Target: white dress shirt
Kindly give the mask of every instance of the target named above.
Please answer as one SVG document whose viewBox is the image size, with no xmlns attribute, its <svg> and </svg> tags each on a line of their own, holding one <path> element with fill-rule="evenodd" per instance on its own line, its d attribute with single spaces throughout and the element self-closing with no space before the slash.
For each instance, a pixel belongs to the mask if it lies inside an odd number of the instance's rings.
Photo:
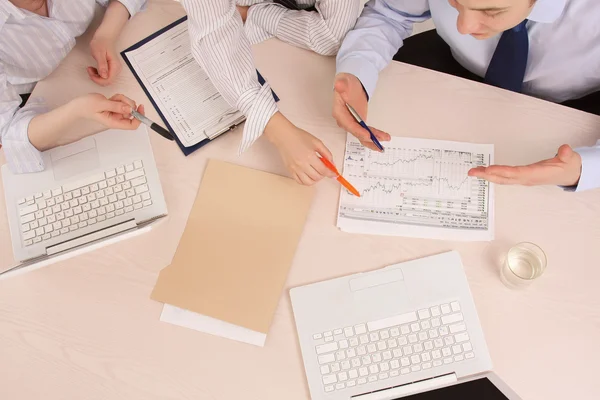
<svg viewBox="0 0 600 400">
<path fill-rule="evenodd" d="M 36 14 L 16 7 L 9 0 L 0 0 L 0 140 L 10 168 L 15 173 L 42 171 L 44 167 L 40 153 L 28 140 L 28 126 L 32 118 L 39 114 L 47 111 L 42 98 L 31 98 L 26 106 L 20 109 L 21 94 L 31 93 L 37 82 L 50 74 L 74 47 L 76 37 L 84 33 L 94 16 L 96 2 L 106 7 L 110 0 L 74 0 L 48 1 L 48 18 Z M 142 9 L 147 0 L 119 0 L 128 10 L 131 16 Z"/>
<path fill-rule="evenodd" d="M 556 102 L 579 98 L 600 90 L 600 0 L 538 0 L 529 16 L 528 29 L 530 44 L 528 63 L 524 81 L 523 93 Z M 391 60 L 406 38 L 410 36 L 413 24 L 433 18 L 438 33 L 449 45 L 456 60 L 464 67 L 479 76 L 484 77 L 501 35 L 485 40 L 478 40 L 468 35 L 461 35 L 456 28 L 458 11 L 451 6 L 447 0 L 371 0 L 366 6 L 353 31 L 349 32 L 344 41 L 337 57 L 337 73 L 345 72 L 353 74 L 360 79 L 370 97 L 374 93 L 379 73 Z M 577 150 L 583 158 L 582 174 L 577 190 L 600 187 L 600 146 Z"/>
<path fill-rule="evenodd" d="M 258 82 L 250 46 L 271 37 L 276 37 L 288 43 L 324 54 L 335 54 L 348 30 L 354 25 L 359 12 L 360 0 L 297 0 L 301 7 L 316 6 L 318 13 L 311 12 L 291 10 L 270 1 L 255 0 L 181 0 L 189 18 L 189 29 L 194 57 L 211 79 L 213 83 L 228 103 L 240 110 L 247 118 L 240 150 L 242 152 L 249 148 L 260 136 L 271 117 L 277 112 L 277 107 L 268 84 L 261 86 Z M 236 10 L 236 5 L 252 5 L 245 26 Z"/>
<path fill-rule="evenodd" d="M 347 32 L 354 26 L 360 11 L 360 0 L 295 0 L 300 8 L 316 7 L 318 13 L 311 12 L 291 10 L 269 1 L 259 0 L 239 0 L 238 5 L 254 5 L 249 12 L 245 26 L 246 32 L 252 45 L 274 37 L 295 46 L 311 50 L 319 54 L 331 56 L 336 54 Z"/>
</svg>

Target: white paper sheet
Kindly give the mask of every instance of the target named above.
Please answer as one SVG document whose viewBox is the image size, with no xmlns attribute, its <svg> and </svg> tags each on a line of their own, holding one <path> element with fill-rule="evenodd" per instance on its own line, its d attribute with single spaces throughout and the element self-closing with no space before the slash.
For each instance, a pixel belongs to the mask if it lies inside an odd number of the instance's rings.
<svg viewBox="0 0 600 400">
<path fill-rule="evenodd" d="M 213 318 L 186 310 L 168 304 L 164 304 L 160 319 L 161 321 L 184 327 L 209 334 L 261 347 L 264 347 L 266 339 L 266 334 L 258 332 Z"/>
<path fill-rule="evenodd" d="M 191 146 L 207 138 L 212 139 L 224 130 L 244 120 L 243 114 L 229 105 L 219 93 L 192 55 L 187 20 L 186 20 L 136 49 L 126 53 L 131 65 L 181 142 L 187 147 Z"/>
<path fill-rule="evenodd" d="M 391 141 L 383 143 L 386 152 L 380 153 L 365 149 L 352 135 L 348 134 L 344 165 L 344 176 L 361 194 L 360 199 L 343 188 L 340 198 L 337 226 L 344 232 L 404 236 L 448 240 L 489 241 L 494 239 L 494 201 L 493 184 L 467 175 L 469 169 L 478 166 L 488 166 L 493 164 L 493 145 L 393 137 Z"/>
</svg>

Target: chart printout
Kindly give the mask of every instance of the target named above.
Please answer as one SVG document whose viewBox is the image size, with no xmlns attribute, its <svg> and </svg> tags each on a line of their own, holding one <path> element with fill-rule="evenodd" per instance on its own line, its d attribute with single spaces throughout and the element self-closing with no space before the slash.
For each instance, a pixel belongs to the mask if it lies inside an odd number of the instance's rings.
<svg viewBox="0 0 600 400">
<path fill-rule="evenodd" d="M 468 176 L 468 172 L 472 167 L 493 165 L 493 145 L 465 143 L 397 137 L 384 143 L 385 153 L 380 153 L 364 148 L 355 137 L 348 134 L 343 175 L 361 194 L 360 199 L 342 188 L 340 199 L 337 226 L 345 232 L 404 236 L 450 240 L 489 241 L 494 239 L 493 185 L 484 180 Z"/>
</svg>

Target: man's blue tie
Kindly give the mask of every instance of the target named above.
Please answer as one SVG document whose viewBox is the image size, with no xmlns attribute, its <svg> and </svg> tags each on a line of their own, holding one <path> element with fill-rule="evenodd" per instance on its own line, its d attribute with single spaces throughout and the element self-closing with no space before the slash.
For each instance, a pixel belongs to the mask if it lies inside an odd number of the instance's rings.
<svg viewBox="0 0 600 400">
<path fill-rule="evenodd" d="M 485 83 L 516 92 L 522 92 L 529 51 L 529 42 L 527 26 L 527 19 L 515 27 L 504 32 L 501 37 L 493 56 L 485 76 Z"/>
</svg>

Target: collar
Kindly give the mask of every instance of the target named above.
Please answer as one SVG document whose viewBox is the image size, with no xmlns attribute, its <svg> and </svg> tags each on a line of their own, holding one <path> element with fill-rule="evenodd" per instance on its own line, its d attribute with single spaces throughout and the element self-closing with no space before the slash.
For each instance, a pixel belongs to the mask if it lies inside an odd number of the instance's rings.
<svg viewBox="0 0 600 400">
<path fill-rule="evenodd" d="M 537 0 L 537 1 L 533 9 L 528 18 L 530 20 L 535 22 L 546 23 L 552 23 L 556 21 L 562 14 L 566 6 L 567 0 Z"/>
<path fill-rule="evenodd" d="M 20 9 L 13 4 L 8 0 L 0 0 L 0 21 L 5 20 L 12 16 L 17 19 L 21 19 L 25 18 L 26 14 Z"/>
</svg>

